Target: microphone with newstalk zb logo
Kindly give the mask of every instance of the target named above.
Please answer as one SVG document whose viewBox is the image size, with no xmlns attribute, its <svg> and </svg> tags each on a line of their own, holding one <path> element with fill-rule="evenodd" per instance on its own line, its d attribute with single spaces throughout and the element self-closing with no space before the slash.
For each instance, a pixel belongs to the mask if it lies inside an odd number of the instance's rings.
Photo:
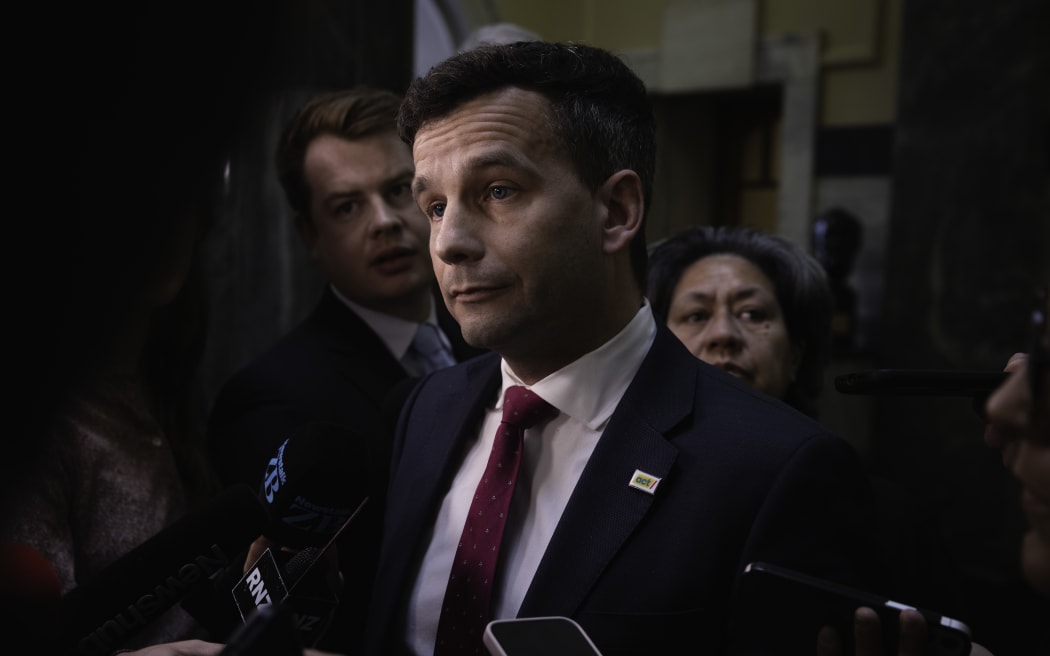
<svg viewBox="0 0 1050 656">
<path fill-rule="evenodd" d="M 231 564 L 231 559 L 240 554 L 263 532 L 268 517 L 256 495 L 246 486 L 236 486 L 223 491 L 201 509 L 190 513 L 120 558 L 91 579 L 63 596 L 60 606 L 60 653 L 82 656 L 107 655 L 122 647 L 125 641 L 177 603 L 193 589 Z"/>
<path fill-rule="evenodd" d="M 371 462 L 368 440 L 348 429 L 332 423 L 319 422 L 310 425 L 282 443 L 267 465 L 260 488 L 260 499 L 269 512 L 271 520 L 264 531 L 265 537 L 281 549 L 267 549 L 251 566 L 231 591 L 243 621 L 259 606 L 274 603 L 287 604 L 292 608 L 303 646 L 315 646 L 325 633 L 338 605 L 341 588 L 336 550 L 332 548 L 337 537 L 368 500 Z"/>
</svg>

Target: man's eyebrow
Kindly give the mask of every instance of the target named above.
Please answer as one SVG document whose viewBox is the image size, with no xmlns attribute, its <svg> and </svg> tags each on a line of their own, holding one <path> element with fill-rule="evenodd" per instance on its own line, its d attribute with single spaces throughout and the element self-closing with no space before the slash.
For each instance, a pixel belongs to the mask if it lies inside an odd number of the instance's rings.
<svg viewBox="0 0 1050 656">
<path fill-rule="evenodd" d="M 322 202 L 326 203 L 336 200 L 340 200 L 365 196 L 367 192 L 364 188 L 354 187 L 349 186 L 344 188 L 337 188 L 321 198 Z M 415 171 L 411 167 L 407 167 L 403 169 L 395 172 L 378 182 L 379 188 L 384 189 L 411 181 Z"/>
<path fill-rule="evenodd" d="M 511 168 L 523 172 L 527 175 L 534 175 L 535 167 L 526 159 L 521 158 L 517 154 L 504 150 L 497 150 L 473 156 L 466 161 L 463 168 L 469 173 L 480 171 L 490 168 L 501 167 Z M 417 197 L 428 189 L 429 181 L 426 176 L 416 175 L 412 185 L 413 195 Z"/>
<path fill-rule="evenodd" d="M 429 182 L 426 177 L 417 175 L 412 182 L 412 190 L 413 196 L 417 198 L 427 189 Z"/>
<path fill-rule="evenodd" d="M 360 198 L 364 194 L 360 191 L 355 189 L 348 189 L 350 190 L 334 191 L 326 195 L 322 199 L 322 204 L 327 205 L 334 201 L 343 201 L 343 200 Z"/>
</svg>

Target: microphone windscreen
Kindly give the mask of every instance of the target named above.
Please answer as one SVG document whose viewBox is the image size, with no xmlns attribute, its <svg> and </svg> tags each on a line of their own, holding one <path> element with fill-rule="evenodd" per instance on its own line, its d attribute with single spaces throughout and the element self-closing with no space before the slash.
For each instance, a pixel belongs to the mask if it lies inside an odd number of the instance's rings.
<svg viewBox="0 0 1050 656">
<path fill-rule="evenodd" d="M 61 641 L 71 653 L 87 655 L 108 654 L 121 646 L 124 641 L 162 614 L 208 578 L 222 571 L 263 532 L 268 517 L 255 493 L 246 486 L 236 486 L 223 491 L 202 508 L 188 514 L 117 560 L 90 580 L 71 590 L 61 599 Z"/>
<path fill-rule="evenodd" d="M 368 495 L 375 478 L 370 448 L 371 440 L 343 426 L 328 422 L 316 422 L 285 440 L 267 464 L 260 489 L 260 499 L 272 518 L 264 534 L 275 543 L 290 549 L 324 546 L 353 514 Z"/>
</svg>

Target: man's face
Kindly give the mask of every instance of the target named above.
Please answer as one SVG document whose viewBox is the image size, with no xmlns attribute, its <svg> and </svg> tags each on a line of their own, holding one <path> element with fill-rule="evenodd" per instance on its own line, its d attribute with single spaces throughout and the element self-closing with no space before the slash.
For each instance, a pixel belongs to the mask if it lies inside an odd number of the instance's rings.
<svg viewBox="0 0 1050 656">
<path fill-rule="evenodd" d="M 446 117 L 424 124 L 414 143 L 416 200 L 431 222 L 430 250 L 445 301 L 470 344 L 500 352 L 522 376 L 515 360 L 548 373 L 594 348 L 593 338 L 603 304 L 609 265 L 601 244 L 606 207 L 581 181 L 549 130 L 549 102 L 536 92 L 507 88 L 470 101 Z"/>
<path fill-rule="evenodd" d="M 699 359 L 721 368 L 766 393 L 783 399 L 799 367 L 801 351 L 792 345 L 772 283 L 760 269 L 745 258 L 729 254 L 707 255 L 685 269 L 673 292 L 668 314 L 667 326 Z"/>
<path fill-rule="evenodd" d="M 419 307 L 426 307 L 432 276 L 427 243 L 429 226 L 413 201 L 411 193 L 413 166 L 409 148 L 392 131 L 351 141 L 332 135 L 320 135 L 309 144 L 304 159 L 304 178 L 309 189 L 310 217 L 299 217 L 297 224 L 310 253 L 336 288 L 348 298 L 368 308 L 405 318 L 419 319 Z"/>
</svg>

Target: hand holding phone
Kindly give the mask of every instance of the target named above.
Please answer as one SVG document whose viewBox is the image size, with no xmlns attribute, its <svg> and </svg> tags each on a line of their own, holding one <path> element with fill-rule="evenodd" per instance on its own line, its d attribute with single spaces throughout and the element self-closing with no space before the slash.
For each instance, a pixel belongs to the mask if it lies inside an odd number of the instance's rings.
<svg viewBox="0 0 1050 656">
<path fill-rule="evenodd" d="M 926 653 L 930 656 L 966 656 L 970 653 L 971 635 L 969 627 L 963 622 L 926 609 L 918 608 L 884 597 L 768 563 L 756 562 L 747 565 L 741 578 L 738 599 L 744 624 L 742 634 L 759 648 L 768 648 L 785 653 L 815 653 L 818 633 L 826 626 L 834 628 L 841 641 L 843 654 L 853 654 L 857 646 L 881 643 L 887 656 L 897 656 L 898 638 L 901 634 L 900 614 L 903 609 L 912 609 L 921 614 L 926 626 Z M 870 636 L 854 639 L 854 614 L 859 607 L 869 607 L 877 616 L 877 625 L 869 622 L 867 627 L 878 626 L 882 636 Z"/>
</svg>

